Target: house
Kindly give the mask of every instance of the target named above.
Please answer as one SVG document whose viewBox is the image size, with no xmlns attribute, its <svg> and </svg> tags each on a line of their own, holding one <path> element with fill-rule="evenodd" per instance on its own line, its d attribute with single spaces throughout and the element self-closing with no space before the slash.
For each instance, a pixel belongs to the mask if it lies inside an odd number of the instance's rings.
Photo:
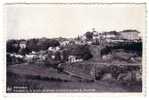
<svg viewBox="0 0 149 100">
<path fill-rule="evenodd" d="M 101 40 L 100 42 L 104 42 L 103 41 L 110 43 L 111 42 L 123 42 L 123 40 L 121 40 L 119 32 L 113 31 L 109 31 L 111 32 L 105 32 L 101 33 L 100 41 Z"/>
<path fill-rule="evenodd" d="M 122 39 L 129 40 L 136 40 L 140 39 L 139 33 L 141 33 L 139 31 L 135 30 L 126 30 L 119 32 Z"/>
<path fill-rule="evenodd" d="M 55 53 L 56 52 L 60 50 L 60 47 L 58 46 L 56 47 L 50 47 L 49 46 L 48 51 L 51 51 Z"/>
<path fill-rule="evenodd" d="M 51 59 L 56 61 L 60 61 L 62 58 L 63 60 L 61 51 L 59 47 L 55 47 L 53 48 L 49 48 L 49 51 L 47 56 Z"/>
<path fill-rule="evenodd" d="M 45 61 L 47 57 L 47 55 L 40 54 L 39 56 L 38 54 L 39 61 Z"/>
<path fill-rule="evenodd" d="M 15 57 L 18 58 L 23 59 L 24 56 L 19 54 L 15 54 Z"/>
<path fill-rule="evenodd" d="M 54 61 L 56 57 L 55 56 L 55 55 L 51 55 L 51 57 Z"/>
<path fill-rule="evenodd" d="M 76 58 L 75 56 L 71 55 L 69 55 L 68 60 L 68 62 L 73 63 L 71 62 L 75 62 Z"/>
<path fill-rule="evenodd" d="M 19 54 L 13 53 L 6 53 L 11 57 L 13 57 L 23 59 L 24 56 Z"/>
<path fill-rule="evenodd" d="M 116 39 L 117 38 L 118 39 L 120 35 L 118 32 L 114 31 L 109 31 L 111 32 L 104 32 L 101 34 L 104 39 Z"/>
<path fill-rule="evenodd" d="M 84 41 L 77 40 L 76 39 L 75 44 L 81 45 L 85 45 L 87 43 Z"/>
<path fill-rule="evenodd" d="M 7 63 L 10 64 L 19 64 L 24 62 L 24 56 L 19 54 L 13 53 L 7 53 Z"/>
<path fill-rule="evenodd" d="M 97 35 L 93 35 L 93 40 L 100 39 L 101 36 L 99 34 Z"/>
<path fill-rule="evenodd" d="M 60 42 L 60 44 L 61 46 L 65 46 L 69 44 L 69 41 L 67 40 L 65 41 Z"/>
<path fill-rule="evenodd" d="M 92 41 L 87 41 L 87 44 L 90 45 L 92 44 Z"/>
<path fill-rule="evenodd" d="M 111 42 L 116 43 L 120 42 L 124 42 L 124 40 L 120 39 L 108 39 L 105 41 L 110 43 Z"/>
<path fill-rule="evenodd" d="M 36 52 L 34 51 L 32 51 L 31 54 L 36 54 Z"/>
<path fill-rule="evenodd" d="M 75 56 L 73 55 L 69 55 L 68 60 L 68 62 L 72 63 L 76 62 L 80 62 L 84 60 L 83 59 L 79 59 Z"/>
<path fill-rule="evenodd" d="M 85 35 L 84 35 L 80 36 L 80 37 L 82 41 L 86 41 L 86 39 L 87 39 Z"/>
<path fill-rule="evenodd" d="M 38 60 L 38 56 L 34 54 L 28 54 L 30 55 L 26 54 L 24 60 L 29 63 L 34 62 L 37 58 Z"/>
<path fill-rule="evenodd" d="M 60 49 L 60 47 L 58 46 L 54 48 L 56 49 L 54 50 L 59 51 Z"/>
<path fill-rule="evenodd" d="M 21 41 L 19 44 L 19 45 L 21 49 L 25 49 L 26 47 L 26 41 Z"/>
</svg>

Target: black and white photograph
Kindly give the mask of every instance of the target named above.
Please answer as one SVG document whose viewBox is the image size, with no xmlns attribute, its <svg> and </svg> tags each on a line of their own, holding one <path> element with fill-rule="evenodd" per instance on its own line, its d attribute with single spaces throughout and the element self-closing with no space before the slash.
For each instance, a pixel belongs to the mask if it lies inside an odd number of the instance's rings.
<svg viewBox="0 0 149 100">
<path fill-rule="evenodd" d="M 29 4 L 21 3 L 7 3 L 4 5 L 5 13 L 5 26 L 7 35 L 6 44 L 6 93 L 91 93 L 142 93 L 143 89 L 143 60 L 143 37 L 146 33 L 145 25 L 146 3 L 73 3 L 27 3 Z"/>
</svg>

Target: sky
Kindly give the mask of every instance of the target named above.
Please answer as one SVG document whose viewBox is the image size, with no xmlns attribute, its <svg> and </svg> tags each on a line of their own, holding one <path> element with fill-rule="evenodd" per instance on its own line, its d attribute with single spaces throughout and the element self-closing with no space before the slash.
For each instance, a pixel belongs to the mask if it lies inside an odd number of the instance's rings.
<svg viewBox="0 0 149 100">
<path fill-rule="evenodd" d="M 145 33 L 145 5 L 143 4 L 102 4 L 86 5 L 76 4 L 72 5 L 52 4 L 13 4 L 9 5 L 5 5 L 5 23 L 7 35 L 7 39 L 21 39 L 38 38 L 45 37 L 49 38 L 60 37 L 67 37 L 65 38 L 75 37 L 79 35 L 83 35 L 85 32 L 89 31 L 93 28 L 100 32 L 117 30 L 115 31 L 121 31 L 125 29 L 135 29 L 139 31 L 143 34 Z"/>
</svg>

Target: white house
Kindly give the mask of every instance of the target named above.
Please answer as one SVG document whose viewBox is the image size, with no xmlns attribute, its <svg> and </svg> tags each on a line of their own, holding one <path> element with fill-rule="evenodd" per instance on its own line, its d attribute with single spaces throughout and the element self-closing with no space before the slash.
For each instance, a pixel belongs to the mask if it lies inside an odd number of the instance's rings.
<svg viewBox="0 0 149 100">
<path fill-rule="evenodd" d="M 40 61 L 42 61 L 46 60 L 46 55 L 39 54 L 41 55 L 37 56 L 39 57 Z"/>
<path fill-rule="evenodd" d="M 87 44 L 90 45 L 92 44 L 92 41 L 87 41 Z"/>
<path fill-rule="evenodd" d="M 21 60 L 24 56 L 19 54 L 13 53 L 8 53 L 10 56 L 11 57 L 20 58 Z"/>
<path fill-rule="evenodd" d="M 84 60 L 82 59 L 77 59 L 77 57 L 72 55 L 69 55 L 68 60 L 68 62 L 72 63 L 75 62 L 80 62 Z"/>
<path fill-rule="evenodd" d="M 112 38 L 118 38 L 119 37 L 119 33 L 115 32 L 116 31 L 112 31 L 110 32 L 104 32 L 101 34 L 103 38 L 107 39 Z"/>
<path fill-rule="evenodd" d="M 61 47 L 62 46 L 65 46 L 69 44 L 69 43 L 68 39 L 67 41 L 60 42 Z"/>
<path fill-rule="evenodd" d="M 86 39 L 87 39 L 85 35 L 84 35 L 80 37 L 82 41 L 86 41 Z"/>
<path fill-rule="evenodd" d="M 56 47 L 50 47 L 49 46 L 48 51 L 51 51 L 55 53 L 56 52 L 60 50 L 60 47 L 58 46 Z"/>
<path fill-rule="evenodd" d="M 34 51 L 32 51 L 31 54 L 36 54 L 36 52 Z"/>
<path fill-rule="evenodd" d="M 22 49 L 26 48 L 26 41 L 21 41 L 19 44 L 20 48 Z"/>
<path fill-rule="evenodd" d="M 38 56 L 33 54 L 28 54 L 30 55 L 26 54 L 24 59 L 28 62 L 33 62 L 37 57 L 38 59 Z"/>
<path fill-rule="evenodd" d="M 51 55 L 51 57 L 54 61 L 56 57 L 55 56 L 55 55 Z"/>
<path fill-rule="evenodd" d="M 125 30 L 120 32 L 119 32 L 122 39 L 133 40 L 140 39 L 139 33 L 141 33 L 139 31 L 135 30 Z"/>
<path fill-rule="evenodd" d="M 17 54 L 16 53 L 15 57 L 18 58 L 22 59 L 24 56 Z"/>
</svg>

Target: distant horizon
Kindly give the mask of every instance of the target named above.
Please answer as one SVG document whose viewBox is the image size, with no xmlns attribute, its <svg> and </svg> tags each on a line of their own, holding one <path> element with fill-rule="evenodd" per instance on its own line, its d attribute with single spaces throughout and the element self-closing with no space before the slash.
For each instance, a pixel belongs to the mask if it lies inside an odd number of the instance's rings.
<svg viewBox="0 0 149 100">
<path fill-rule="evenodd" d="M 143 4 L 116 4 L 106 5 L 108 4 L 100 5 L 59 5 L 49 4 L 43 5 L 45 4 L 31 4 L 29 5 L 14 4 L 10 5 L 5 5 L 6 16 L 5 23 L 6 27 L 7 39 L 19 39 L 40 38 L 44 37 L 51 38 L 62 37 L 69 38 L 73 38 L 78 36 L 79 35 L 83 35 L 85 32 L 90 31 L 94 28 L 99 32 L 116 31 L 121 31 L 127 29 L 134 29 L 138 30 L 141 34 L 141 35 L 145 33 L 145 5 Z"/>
<path fill-rule="evenodd" d="M 11 39 L 7 38 L 7 40 L 13 40 L 13 39 L 17 40 L 21 40 L 26 39 L 24 40 L 33 39 L 37 39 L 46 38 L 50 39 L 57 38 L 68 38 L 66 39 L 73 38 L 77 38 L 79 36 L 83 36 L 86 32 L 89 32 L 87 31 L 82 34 L 80 35 L 79 34 L 73 37 L 66 37 L 62 36 L 54 37 L 45 37 L 47 36 L 40 37 L 36 37 L 26 38 L 28 39 L 24 38 L 9 38 Z M 135 30 L 139 32 L 140 34 L 141 32 L 139 30 L 135 29 L 126 29 L 118 31 L 116 30 L 112 30 L 110 31 L 122 32 L 120 31 L 131 30 Z M 104 31 L 100 32 L 96 30 L 96 31 L 100 33 L 107 32 L 111 32 L 109 31 Z M 91 32 L 91 31 L 90 30 L 90 32 Z M 141 37 L 142 37 L 142 36 L 141 35 Z"/>
</svg>

